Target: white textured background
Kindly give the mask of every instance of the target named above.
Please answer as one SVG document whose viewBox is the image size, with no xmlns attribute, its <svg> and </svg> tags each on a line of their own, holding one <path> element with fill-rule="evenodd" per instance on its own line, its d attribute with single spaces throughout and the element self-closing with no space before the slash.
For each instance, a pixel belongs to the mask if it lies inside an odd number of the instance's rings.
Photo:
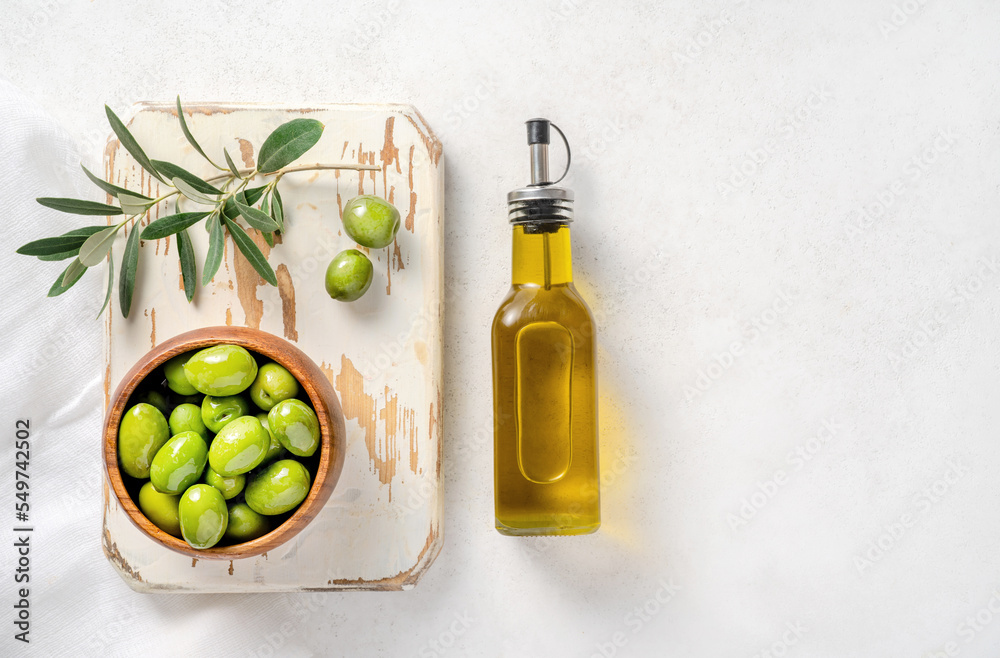
<svg viewBox="0 0 1000 658">
<path fill-rule="evenodd" d="M 21 92 L 65 129 L 27 146 L 41 153 L 77 145 L 85 161 L 96 162 L 108 131 L 101 104 L 123 113 L 132 101 L 165 99 L 312 102 L 388 101 L 413 103 L 442 137 L 447 160 L 446 489 L 445 549 L 413 592 L 245 596 L 140 596 L 127 589 L 104 560 L 99 547 L 99 368 L 98 276 L 56 301 L 41 299 L 59 268 L 9 253 L 57 219 L 29 199 L 86 190 L 72 167 L 33 172 L 34 187 L 11 183 L 30 163 L 0 154 L 5 236 L 0 277 L 13 312 L 3 316 L 3 435 L 10 438 L 14 418 L 30 414 L 36 427 L 32 480 L 37 529 L 33 559 L 33 655 L 580 656 L 996 657 L 1000 652 L 1000 348 L 996 339 L 1000 307 L 1000 5 L 990 1 L 914 0 L 663 2 L 634 7 L 580 0 L 505 3 L 491 10 L 473 3 L 178 2 L 164 3 L 7 0 L 3 7 L 0 67 L 5 125 L 12 125 L 12 100 Z M 578 220 L 574 225 L 577 281 L 599 318 L 604 527 L 595 537 L 546 541 L 506 539 L 493 531 L 489 321 L 508 284 L 509 240 L 504 196 L 527 178 L 522 120 L 538 114 L 560 123 L 574 145 Z M 23 654 L 11 636 L 10 442 L 4 438 L 0 488 L 0 655 Z M 56 340 L 69 362 L 39 357 L 41 337 Z"/>
</svg>

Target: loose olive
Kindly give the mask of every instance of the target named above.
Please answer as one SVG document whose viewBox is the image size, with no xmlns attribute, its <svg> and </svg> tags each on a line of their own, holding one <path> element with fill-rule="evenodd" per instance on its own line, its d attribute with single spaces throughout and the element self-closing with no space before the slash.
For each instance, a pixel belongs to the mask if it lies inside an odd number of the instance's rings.
<svg viewBox="0 0 1000 658">
<path fill-rule="evenodd" d="M 204 439 L 208 438 L 209 432 L 202 418 L 202 411 L 200 407 L 194 404 L 189 403 L 185 403 L 177 406 L 171 413 L 168 421 L 171 435 L 179 434 L 183 432 L 190 431 L 196 432 Z"/>
<path fill-rule="evenodd" d="M 208 446 L 198 432 L 188 431 L 175 435 L 163 445 L 153 458 L 150 471 L 150 480 L 157 491 L 170 494 L 180 494 L 201 477 L 207 461 Z"/>
<path fill-rule="evenodd" d="M 139 491 L 138 500 L 139 507 L 143 514 L 155 525 L 167 533 L 176 537 L 181 537 L 181 533 L 178 508 L 180 496 L 158 492 L 151 482 L 146 482 Z"/>
<path fill-rule="evenodd" d="M 246 502 L 252 510 L 260 514 L 269 515 L 283 514 L 295 508 L 307 497 L 311 483 L 310 474 L 304 465 L 292 459 L 283 459 L 271 464 L 251 477 L 245 491 Z"/>
<path fill-rule="evenodd" d="M 182 535 L 186 542 L 194 548 L 199 549 L 211 548 L 224 536 L 228 523 L 228 509 L 222 493 L 214 487 L 206 484 L 194 484 L 181 495 L 178 507 L 180 524 Z"/>
<path fill-rule="evenodd" d="M 219 432 L 226 424 L 235 419 L 247 415 L 250 411 L 250 405 L 242 396 L 238 395 L 225 396 L 219 397 L 207 395 L 202 402 L 201 411 L 201 418 L 206 427 L 213 432 Z"/>
<path fill-rule="evenodd" d="M 118 438 L 118 455 L 122 471 L 127 475 L 134 478 L 148 478 L 150 474 L 150 466 L 154 456 L 170 437 L 168 424 L 160 410 L 148 403 L 139 403 L 130 408 L 124 415 L 119 425 Z"/>
<path fill-rule="evenodd" d="M 258 419 L 252 416 L 243 416 L 232 421 L 223 427 L 213 440 L 209 450 L 209 463 L 212 469 L 219 474 L 228 477 L 248 472 L 260 464 L 266 455 L 270 442 L 270 438 Z"/>
<path fill-rule="evenodd" d="M 355 301 L 365 294 L 373 282 L 374 269 L 370 259 L 360 251 L 353 249 L 348 249 L 337 254 L 331 261 L 326 271 L 325 278 L 325 287 L 330 297 L 336 300 L 346 302 Z"/>
<path fill-rule="evenodd" d="M 274 406 L 268 415 L 269 428 L 275 437 L 288 451 L 297 456 L 308 457 L 315 453 L 320 441 L 320 431 L 318 418 L 313 410 L 302 401 L 295 399 L 289 399 L 281 402 Z"/>
<path fill-rule="evenodd" d="M 235 395 L 243 391 L 252 384 L 257 374 L 257 365 L 252 355 L 241 346 L 220 344 L 197 351 L 183 366 L 187 379 L 197 391 L 206 395 L 219 396 Z"/>
<path fill-rule="evenodd" d="M 343 225 L 348 236 L 359 244 L 371 248 L 384 248 L 393 242 L 400 225 L 400 213 L 394 206 L 384 199 L 373 195 L 361 195 L 351 199 L 344 207 L 342 217 Z"/>
<path fill-rule="evenodd" d="M 191 356 L 190 352 L 174 357 L 165 363 L 163 366 L 168 388 L 178 394 L 188 396 L 198 393 L 197 389 L 192 385 L 185 374 L 184 366 Z"/>
<path fill-rule="evenodd" d="M 254 511 L 244 502 L 229 505 L 229 522 L 224 538 L 234 543 L 240 543 L 252 540 L 264 535 L 270 531 L 270 522 L 268 518 Z"/>
<path fill-rule="evenodd" d="M 299 384 L 287 369 L 277 363 L 268 363 L 260 366 L 256 378 L 250 388 L 250 397 L 257 406 L 266 412 L 270 410 L 274 405 L 283 400 L 295 397 L 299 390 Z"/>
<path fill-rule="evenodd" d="M 217 488 L 223 495 L 226 500 L 229 500 L 241 493 L 245 486 L 246 476 L 242 474 L 231 476 L 224 476 L 220 475 L 209 467 L 205 473 L 205 483 Z"/>
</svg>

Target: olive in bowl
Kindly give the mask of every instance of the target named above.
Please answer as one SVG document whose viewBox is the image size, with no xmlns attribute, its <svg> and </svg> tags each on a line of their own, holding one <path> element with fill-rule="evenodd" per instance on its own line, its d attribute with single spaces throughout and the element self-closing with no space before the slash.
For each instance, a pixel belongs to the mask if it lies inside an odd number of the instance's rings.
<svg viewBox="0 0 1000 658">
<path fill-rule="evenodd" d="M 338 397 L 326 375 L 298 348 L 271 334 L 247 328 L 215 327 L 188 332 L 165 342 L 146 355 L 126 375 L 113 396 L 105 422 L 104 459 L 111 490 L 134 525 L 154 541 L 172 550 L 204 559 L 232 559 L 256 556 L 289 541 L 323 508 L 339 478 L 345 456 L 346 430 Z M 163 410 L 145 401 L 160 398 L 165 399 Z M 196 393 L 190 395 L 180 376 L 186 377 Z"/>
</svg>

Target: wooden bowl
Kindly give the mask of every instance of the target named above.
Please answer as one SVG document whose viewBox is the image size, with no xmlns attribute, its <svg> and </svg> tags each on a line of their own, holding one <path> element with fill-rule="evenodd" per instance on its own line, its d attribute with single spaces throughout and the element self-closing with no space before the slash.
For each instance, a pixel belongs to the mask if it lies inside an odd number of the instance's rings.
<svg viewBox="0 0 1000 658">
<path fill-rule="evenodd" d="M 345 458 L 346 438 L 345 422 L 339 399 L 330 382 L 321 370 L 305 353 L 286 341 L 266 332 L 242 327 L 219 326 L 199 329 L 180 334 L 156 347 L 139 360 L 124 377 L 113 395 L 104 423 L 104 464 L 111 487 L 119 503 L 135 526 L 154 541 L 172 550 L 201 559 L 239 559 L 259 555 L 287 542 L 302 530 L 320 511 L 329 498 L 340 476 Z M 220 343 L 235 344 L 268 358 L 283 366 L 297 379 L 316 412 L 321 430 L 318 464 L 309 494 L 292 515 L 266 535 L 247 542 L 201 550 L 193 548 L 184 541 L 163 531 L 145 517 L 127 490 L 119 468 L 117 444 L 119 424 L 129 400 L 135 390 L 155 369 L 174 356 Z"/>
</svg>

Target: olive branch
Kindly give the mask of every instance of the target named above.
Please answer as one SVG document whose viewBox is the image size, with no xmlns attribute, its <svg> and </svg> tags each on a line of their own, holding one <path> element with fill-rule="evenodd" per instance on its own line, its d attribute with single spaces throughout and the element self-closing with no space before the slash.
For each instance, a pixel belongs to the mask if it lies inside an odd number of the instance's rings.
<svg viewBox="0 0 1000 658">
<path fill-rule="evenodd" d="M 261 277 L 271 285 L 278 285 L 276 275 L 261 251 L 238 220 L 259 231 L 268 245 L 274 247 L 274 236 L 285 231 L 285 213 L 278 185 L 284 175 L 304 171 L 348 169 L 359 170 L 379 170 L 374 164 L 317 164 L 290 166 L 318 142 L 324 129 L 322 122 L 301 117 L 282 124 L 268 136 L 258 151 L 257 167 L 239 169 L 226 149 L 222 149 L 226 166 L 220 166 L 207 155 L 188 128 L 179 96 L 175 105 L 181 129 L 188 143 L 211 165 L 223 173 L 203 179 L 173 163 L 149 158 L 117 115 L 106 105 L 107 118 L 121 144 L 142 168 L 171 191 L 155 198 L 112 184 L 82 167 L 89 180 L 117 201 L 118 205 L 78 199 L 44 197 L 36 199 L 39 204 L 58 211 L 85 216 L 125 217 L 118 223 L 77 228 L 61 235 L 32 241 L 17 249 L 17 253 L 49 261 L 73 260 L 50 287 L 48 297 L 59 296 L 76 284 L 88 269 L 108 261 L 108 288 L 98 318 L 111 300 L 115 277 L 112 246 L 119 231 L 132 221 L 122 257 L 119 278 L 119 303 L 122 316 L 128 317 L 132 302 L 140 253 L 139 242 L 176 235 L 184 292 L 188 302 L 192 302 L 198 282 L 197 265 L 191 239 L 186 230 L 203 220 L 210 237 L 200 282 L 205 287 L 216 275 L 223 258 L 226 233 L 232 236 L 234 244 Z M 155 220 L 139 231 L 139 221 L 152 210 L 173 198 L 175 212 Z M 210 209 L 180 212 L 183 199 Z M 270 181 L 255 187 L 247 187 L 257 176 L 271 176 Z"/>
</svg>

